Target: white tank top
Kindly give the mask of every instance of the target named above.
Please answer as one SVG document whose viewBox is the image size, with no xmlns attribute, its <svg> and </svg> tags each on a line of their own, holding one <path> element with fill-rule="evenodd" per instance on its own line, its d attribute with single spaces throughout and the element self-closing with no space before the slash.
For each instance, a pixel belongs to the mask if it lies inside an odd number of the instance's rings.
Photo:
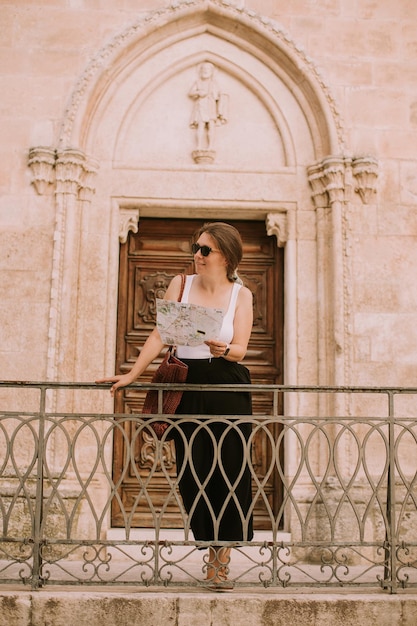
<svg viewBox="0 0 417 626">
<path fill-rule="evenodd" d="M 230 343 L 233 339 L 234 331 L 233 325 L 234 321 L 237 299 L 241 284 L 233 283 L 228 309 L 223 319 L 222 325 L 219 336 L 211 339 L 218 339 L 226 343 Z M 178 346 L 176 352 L 179 359 L 208 359 L 212 357 L 208 346 L 204 343 L 196 347 L 186 346 Z M 195 275 L 187 275 L 181 302 L 187 303 L 191 286 Z"/>
</svg>

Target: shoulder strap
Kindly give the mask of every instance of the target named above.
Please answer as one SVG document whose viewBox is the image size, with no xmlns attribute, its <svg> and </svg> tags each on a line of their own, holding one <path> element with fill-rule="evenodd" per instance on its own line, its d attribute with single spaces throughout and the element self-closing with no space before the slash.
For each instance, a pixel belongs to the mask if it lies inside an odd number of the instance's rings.
<svg viewBox="0 0 417 626">
<path fill-rule="evenodd" d="M 181 274 L 181 285 L 180 292 L 178 298 L 178 302 L 180 302 L 181 301 L 184 290 L 184 289 L 186 278 L 185 274 Z"/>
<path fill-rule="evenodd" d="M 185 274 L 181 274 L 181 286 L 179 295 L 177 301 L 180 302 L 182 297 L 186 280 L 186 276 Z M 169 347 L 168 345 L 168 352 L 173 356 L 175 356 L 176 348 L 174 345 L 170 345 Z"/>
</svg>

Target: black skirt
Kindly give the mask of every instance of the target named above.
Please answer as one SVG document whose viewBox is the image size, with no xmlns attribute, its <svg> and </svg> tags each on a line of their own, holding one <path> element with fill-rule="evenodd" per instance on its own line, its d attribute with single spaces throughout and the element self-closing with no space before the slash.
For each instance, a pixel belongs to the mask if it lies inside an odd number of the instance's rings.
<svg viewBox="0 0 417 626">
<path fill-rule="evenodd" d="M 174 436 L 176 451 L 176 458 L 180 492 L 195 540 L 208 541 L 250 541 L 253 537 L 253 525 L 252 516 L 249 512 L 252 500 L 251 474 L 248 462 L 251 452 L 248 442 L 253 425 L 228 418 L 209 420 L 199 419 L 199 415 L 252 415 L 251 392 L 218 392 L 190 391 L 184 393 L 176 414 L 195 416 L 195 420 L 181 422 Z M 189 367 L 187 380 L 188 384 L 251 384 L 249 370 L 239 363 L 214 358 L 210 360 L 183 360 Z M 188 461 L 184 460 L 188 446 Z"/>
</svg>

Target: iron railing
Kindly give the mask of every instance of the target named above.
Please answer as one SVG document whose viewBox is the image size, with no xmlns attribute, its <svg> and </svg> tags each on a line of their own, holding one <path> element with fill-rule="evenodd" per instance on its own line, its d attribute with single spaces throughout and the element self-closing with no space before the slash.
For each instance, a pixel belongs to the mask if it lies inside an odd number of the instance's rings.
<svg viewBox="0 0 417 626">
<path fill-rule="evenodd" d="M 259 398 L 268 397 L 268 414 L 248 416 L 165 416 L 179 434 L 183 423 L 192 419 L 198 427 L 210 432 L 213 421 L 221 421 L 230 429 L 239 429 L 241 422 L 252 424 L 251 441 L 242 441 L 245 465 L 251 469 L 253 489 L 253 511 L 262 509 L 264 530 L 255 532 L 253 541 L 218 542 L 214 544 L 233 548 L 228 577 L 236 587 L 379 587 L 392 593 L 417 586 L 417 420 L 415 388 L 310 387 L 271 385 L 238 386 L 238 391 L 249 390 Z M 108 386 L 76 383 L 1 382 L 0 387 L 0 499 L 0 584 L 26 583 L 34 588 L 49 584 L 95 585 L 204 586 L 208 542 L 194 541 L 177 486 L 181 468 L 173 468 L 172 443 L 154 438 L 148 424 L 161 416 L 104 413 L 100 409 L 108 399 Z M 183 529 L 166 529 L 167 511 L 175 508 Z M 114 441 L 118 436 L 123 452 L 121 466 L 115 471 L 113 455 Z M 129 476 L 136 489 L 130 499 L 121 496 L 123 481 Z M 237 391 L 231 386 L 182 386 L 210 393 L 220 390 Z M 268 490 L 271 480 L 282 489 L 279 503 L 274 503 Z M 164 385 L 132 384 L 133 392 L 156 388 L 161 396 Z M 163 483 L 164 500 L 153 501 L 154 482 Z M 119 528 L 111 528 L 112 506 L 118 510 Z M 221 459 L 221 441 L 212 440 L 215 459 Z M 152 521 L 146 529 L 139 526 L 142 514 Z M 278 413 L 284 397 L 285 415 Z M 186 445 L 186 456 L 191 454 L 192 442 Z M 140 459 L 137 449 L 148 451 Z M 204 484 L 200 485 L 199 496 L 204 495 Z M 230 499 L 235 491 L 230 483 Z"/>
</svg>

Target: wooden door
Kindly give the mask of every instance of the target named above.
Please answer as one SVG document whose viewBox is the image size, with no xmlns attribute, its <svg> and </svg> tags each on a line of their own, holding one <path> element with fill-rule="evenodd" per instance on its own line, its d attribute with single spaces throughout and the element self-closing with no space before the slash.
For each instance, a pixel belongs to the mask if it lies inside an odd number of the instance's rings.
<svg viewBox="0 0 417 626">
<path fill-rule="evenodd" d="M 116 372 L 124 373 L 131 368 L 138 354 L 138 347 L 143 344 L 155 324 L 155 297 L 162 297 L 172 277 L 181 272 L 192 274 L 194 270 L 190 246 L 193 234 L 205 220 L 146 219 L 140 219 L 139 233 L 130 235 L 126 244 L 121 245 L 120 254 Z M 244 362 L 249 369 L 254 383 L 283 383 L 283 255 L 274 237 L 267 236 L 264 223 L 255 221 L 230 221 L 241 233 L 244 244 L 244 256 L 238 272 L 254 295 L 254 325 L 247 355 Z M 130 511 L 134 505 L 133 525 L 144 527 L 153 525 L 152 516 L 145 503 L 135 506 L 139 486 L 132 470 L 123 477 L 119 494 L 125 510 Z M 135 457 L 136 469 L 145 479 L 153 463 L 154 453 L 152 439 L 144 433 L 138 441 Z M 144 394 L 129 388 L 119 393 L 115 401 L 115 413 L 140 414 Z M 270 457 L 266 437 L 257 436 L 253 449 L 253 461 L 258 476 L 263 477 Z M 115 482 L 120 479 L 125 451 L 125 438 L 130 439 L 133 433 L 127 432 L 123 438 L 116 430 L 114 445 L 113 473 Z M 155 475 L 149 487 L 151 499 L 156 507 L 165 500 L 167 493 L 167 481 L 162 473 Z M 278 475 L 274 474 L 267 482 L 266 491 L 269 503 L 274 511 L 278 511 L 282 498 L 282 487 Z M 271 396 L 253 393 L 253 414 L 269 414 L 271 410 Z M 173 500 L 164 518 L 164 527 L 183 527 L 176 504 Z M 255 513 L 255 529 L 267 529 L 269 525 L 264 503 L 258 501 Z M 175 476 L 174 444 L 168 442 L 164 451 L 166 468 Z M 112 509 L 112 526 L 124 525 L 118 502 L 114 499 Z M 150 380 L 158 364 L 154 362 L 141 380 Z"/>
</svg>

